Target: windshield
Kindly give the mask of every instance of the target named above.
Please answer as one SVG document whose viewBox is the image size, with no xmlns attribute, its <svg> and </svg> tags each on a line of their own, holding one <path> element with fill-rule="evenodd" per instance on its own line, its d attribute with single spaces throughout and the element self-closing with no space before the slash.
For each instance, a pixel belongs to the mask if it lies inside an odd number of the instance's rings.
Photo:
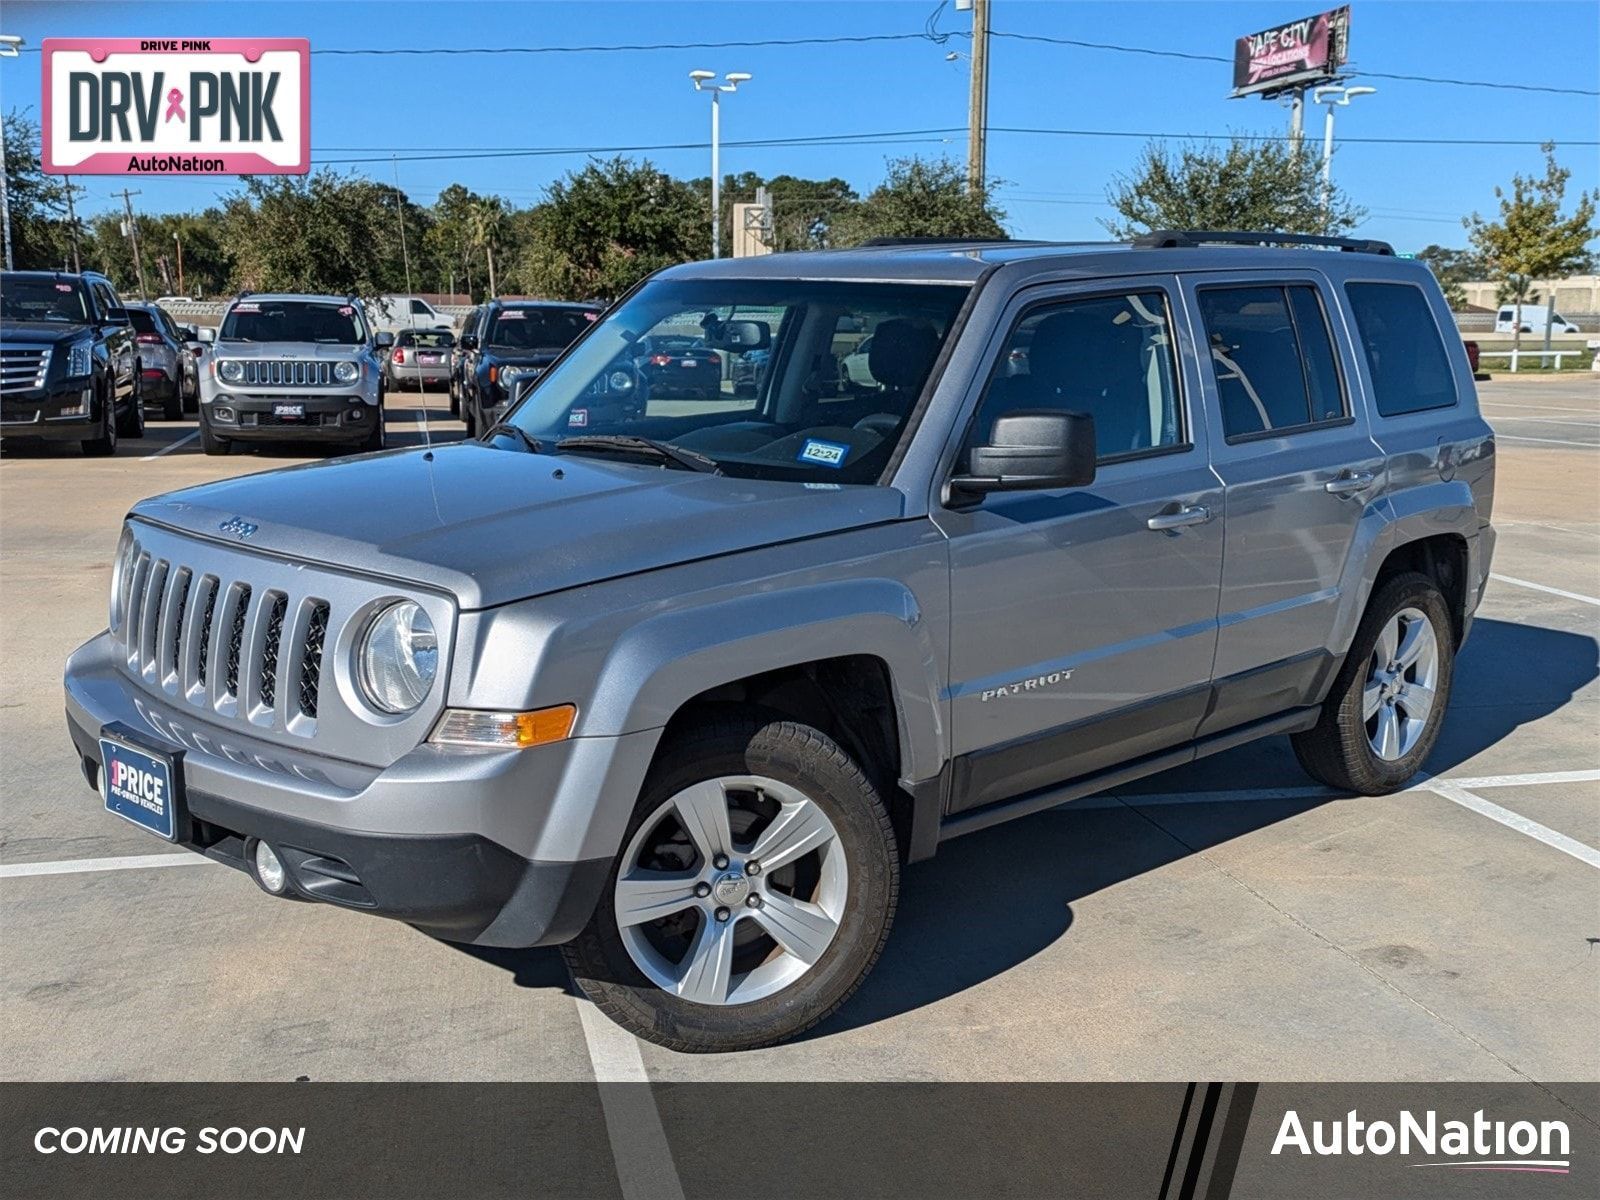
<svg viewBox="0 0 1600 1200">
<path fill-rule="evenodd" d="M 423 331 L 403 330 L 397 335 L 396 344 L 400 346 L 415 346 L 428 349 L 445 349 L 454 346 L 454 335 L 443 331 Z"/>
<path fill-rule="evenodd" d="M 366 341 L 365 328 L 357 308 L 348 302 L 284 300 L 239 301 L 231 308 L 222 325 L 219 338 L 224 341 L 275 342 L 308 342 L 356 346 Z"/>
<path fill-rule="evenodd" d="M 585 331 L 598 315 L 594 310 L 545 307 L 541 308 L 505 308 L 495 314 L 486 338 L 487 345 L 513 349 L 542 350 L 560 350 Z"/>
<path fill-rule="evenodd" d="M 155 319 L 149 311 L 131 306 L 128 310 L 130 319 L 135 330 L 139 333 L 149 334 L 160 333 Z"/>
<path fill-rule="evenodd" d="M 25 321 L 45 321 L 87 323 L 88 319 L 85 293 L 79 286 L 63 280 L 6 275 L 0 297 L 0 311 L 6 319 Z"/>
<path fill-rule="evenodd" d="M 875 483 L 899 441 L 967 291 L 965 286 L 753 279 L 651 282 L 603 319 L 555 368 L 540 378 L 508 419 L 547 447 L 578 435 L 622 435 L 655 439 L 712 459 L 726 475 L 827 484 Z"/>
</svg>

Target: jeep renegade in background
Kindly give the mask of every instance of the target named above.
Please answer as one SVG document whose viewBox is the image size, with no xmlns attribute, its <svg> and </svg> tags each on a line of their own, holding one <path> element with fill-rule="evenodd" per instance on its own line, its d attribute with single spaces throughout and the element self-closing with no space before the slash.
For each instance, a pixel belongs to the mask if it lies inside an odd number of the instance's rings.
<svg viewBox="0 0 1600 1200">
<path fill-rule="evenodd" d="M 578 987 L 628 1030 L 681 1051 L 751 1048 L 795 1036 L 846 1001 L 889 936 L 902 868 L 959 836 L 1268 735 L 1288 734 L 1305 769 L 1333 788 L 1372 795 L 1397 790 L 1421 768 L 1438 736 L 1456 658 L 1489 575 L 1495 447 L 1441 293 L 1427 270 L 1375 242 L 1175 232 L 1124 245 L 894 244 L 683 265 L 657 273 L 592 326 L 481 441 L 227 480 L 139 503 L 116 549 L 109 627 L 72 655 L 65 674 L 69 729 L 86 776 L 110 809 L 162 837 L 248 871 L 265 891 L 398 917 L 440 938 L 504 948 L 560 943 Z M 720 358 L 722 383 L 694 396 L 651 394 L 655 374 L 626 370 L 642 343 L 688 332 Z"/>
<path fill-rule="evenodd" d="M 227 307 L 201 378 L 200 430 L 203 450 L 207 455 L 227 454 L 236 441 L 304 441 L 340 443 L 353 450 L 378 450 L 385 445 L 382 350 L 393 344 L 391 332 L 372 333 L 359 300 L 327 296 L 244 293 Z"/>
</svg>

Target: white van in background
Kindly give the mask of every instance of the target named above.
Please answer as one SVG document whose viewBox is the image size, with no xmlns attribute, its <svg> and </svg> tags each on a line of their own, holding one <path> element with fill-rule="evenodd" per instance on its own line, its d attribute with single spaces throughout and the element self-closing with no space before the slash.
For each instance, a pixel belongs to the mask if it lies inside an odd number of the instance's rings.
<svg viewBox="0 0 1600 1200">
<path fill-rule="evenodd" d="M 429 329 L 450 330 L 454 327 L 451 317 L 440 312 L 420 297 L 404 295 L 384 295 L 364 305 L 374 332 L 397 332 L 403 329 Z"/>
<path fill-rule="evenodd" d="M 1525 333 L 1543 333 L 1548 323 L 1552 333 L 1576 333 L 1580 331 L 1578 326 L 1553 311 L 1549 306 L 1533 305 L 1523 305 L 1521 309 L 1521 331 Z M 1502 305 L 1496 313 L 1495 333 L 1513 333 L 1517 331 L 1517 312 L 1514 305 Z"/>
</svg>

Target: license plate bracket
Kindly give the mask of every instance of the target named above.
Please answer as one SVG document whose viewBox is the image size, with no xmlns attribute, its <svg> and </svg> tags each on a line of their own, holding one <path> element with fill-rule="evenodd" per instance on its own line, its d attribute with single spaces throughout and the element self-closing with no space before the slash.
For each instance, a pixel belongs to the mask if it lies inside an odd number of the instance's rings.
<svg viewBox="0 0 1600 1200">
<path fill-rule="evenodd" d="M 190 831 L 183 776 L 183 748 L 158 743 L 118 722 L 101 729 L 99 743 L 102 759 L 100 789 L 106 810 L 169 842 L 188 841 Z"/>
<path fill-rule="evenodd" d="M 301 403 L 273 403 L 273 415 L 281 418 L 292 419 L 303 419 L 305 415 L 305 405 Z"/>
</svg>

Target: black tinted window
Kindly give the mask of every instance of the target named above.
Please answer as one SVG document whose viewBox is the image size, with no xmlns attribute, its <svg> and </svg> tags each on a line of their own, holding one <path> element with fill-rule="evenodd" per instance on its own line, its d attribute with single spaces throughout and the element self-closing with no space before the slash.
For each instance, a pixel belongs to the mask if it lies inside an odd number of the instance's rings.
<svg viewBox="0 0 1600 1200">
<path fill-rule="evenodd" d="M 1153 291 L 1075 300 L 1032 311 L 1016 325 L 984 398 L 972 435 L 972 444 L 987 444 L 996 417 L 1033 408 L 1085 412 L 1094 418 L 1098 458 L 1104 460 L 1182 444 L 1171 329 L 1165 294 Z"/>
<path fill-rule="evenodd" d="M 130 308 L 128 312 L 133 326 L 138 333 L 154 333 L 158 332 L 156 320 L 149 311 L 138 308 Z"/>
<path fill-rule="evenodd" d="M 1313 287 L 1253 287 L 1202 289 L 1198 298 L 1222 410 L 1225 437 L 1229 439 L 1306 426 L 1344 416 L 1344 406 L 1328 326 Z"/>
<path fill-rule="evenodd" d="M 1421 290 L 1408 284 L 1352 283 L 1345 287 L 1369 370 L 1377 411 L 1385 417 L 1455 405 L 1457 398 L 1453 374 L 1437 325 Z"/>
</svg>

